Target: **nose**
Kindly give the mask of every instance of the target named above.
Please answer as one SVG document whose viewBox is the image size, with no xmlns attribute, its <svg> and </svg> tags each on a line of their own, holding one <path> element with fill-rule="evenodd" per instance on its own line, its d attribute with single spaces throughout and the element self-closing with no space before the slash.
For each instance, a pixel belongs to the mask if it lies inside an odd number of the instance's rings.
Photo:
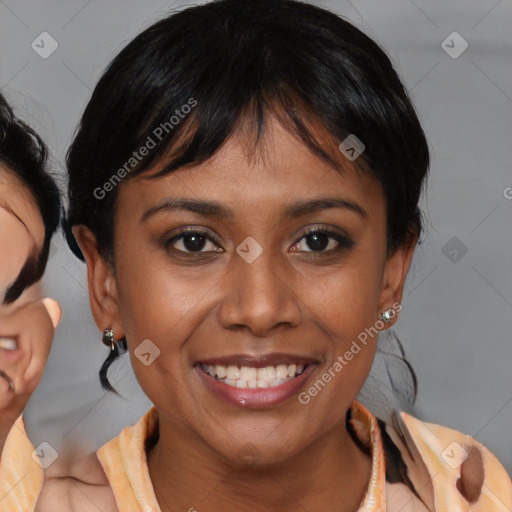
<svg viewBox="0 0 512 512">
<path fill-rule="evenodd" d="M 236 256 L 232 267 L 226 278 L 226 295 L 219 308 L 220 322 L 225 329 L 232 329 L 238 327 L 247 327 L 255 336 L 264 336 L 277 328 L 286 326 L 293 327 L 299 324 L 301 316 L 300 300 L 292 288 L 289 273 L 285 272 L 284 266 L 277 263 L 270 253 L 263 252 L 254 262 L 249 263 L 240 257 Z"/>
</svg>

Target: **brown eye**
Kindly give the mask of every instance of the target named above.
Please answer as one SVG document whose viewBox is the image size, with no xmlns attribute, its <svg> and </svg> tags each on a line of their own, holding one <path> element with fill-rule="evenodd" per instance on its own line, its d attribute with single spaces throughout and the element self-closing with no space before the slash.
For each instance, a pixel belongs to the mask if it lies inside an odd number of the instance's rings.
<svg viewBox="0 0 512 512">
<path fill-rule="evenodd" d="M 292 249 L 295 252 L 308 252 L 329 253 L 351 248 L 354 246 L 354 242 L 349 238 L 338 233 L 323 229 L 311 229 L 299 241 L 295 243 Z"/>
<path fill-rule="evenodd" d="M 172 247 L 177 251 L 185 253 L 218 252 L 223 251 L 215 243 L 207 232 L 191 228 L 187 228 L 176 235 L 164 241 L 164 247 L 167 249 Z"/>
</svg>

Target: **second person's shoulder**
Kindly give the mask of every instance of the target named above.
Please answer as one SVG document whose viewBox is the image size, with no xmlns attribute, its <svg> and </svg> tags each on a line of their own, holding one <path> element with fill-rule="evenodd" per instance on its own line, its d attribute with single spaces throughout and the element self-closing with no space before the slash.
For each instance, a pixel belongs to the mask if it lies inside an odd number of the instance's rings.
<svg viewBox="0 0 512 512">
<path fill-rule="evenodd" d="M 448 427 L 423 421 L 405 412 L 394 414 L 394 428 L 387 426 L 387 430 L 400 450 L 416 488 L 423 486 L 428 496 L 430 487 L 430 499 L 434 501 L 438 512 L 461 510 L 504 512 L 512 510 L 512 483 L 509 474 L 498 458 L 488 449 L 471 436 Z M 432 484 L 425 485 L 426 476 Z"/>
</svg>

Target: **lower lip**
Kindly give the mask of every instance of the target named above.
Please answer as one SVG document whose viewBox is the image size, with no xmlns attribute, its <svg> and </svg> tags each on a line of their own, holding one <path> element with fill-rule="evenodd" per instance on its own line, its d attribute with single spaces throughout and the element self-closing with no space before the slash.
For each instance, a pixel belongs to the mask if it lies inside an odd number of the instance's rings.
<svg viewBox="0 0 512 512">
<path fill-rule="evenodd" d="M 278 386 L 266 388 L 237 388 L 219 381 L 202 370 L 198 364 L 194 367 L 205 384 L 214 394 L 233 405 L 240 408 L 266 408 L 278 406 L 296 395 L 316 368 L 316 364 L 308 364 L 302 374 Z"/>
</svg>

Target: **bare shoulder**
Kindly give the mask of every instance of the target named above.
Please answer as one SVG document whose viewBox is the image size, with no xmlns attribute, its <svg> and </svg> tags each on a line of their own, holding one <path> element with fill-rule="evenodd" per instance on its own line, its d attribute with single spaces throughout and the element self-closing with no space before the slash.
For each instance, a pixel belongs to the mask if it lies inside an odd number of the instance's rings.
<svg viewBox="0 0 512 512">
<path fill-rule="evenodd" d="M 95 453 L 79 456 L 75 451 L 76 458 L 61 465 L 55 464 L 45 470 L 43 486 L 37 502 L 35 512 L 53 512 L 57 510 L 88 512 L 88 511 L 119 512 L 110 484 Z"/>
</svg>

